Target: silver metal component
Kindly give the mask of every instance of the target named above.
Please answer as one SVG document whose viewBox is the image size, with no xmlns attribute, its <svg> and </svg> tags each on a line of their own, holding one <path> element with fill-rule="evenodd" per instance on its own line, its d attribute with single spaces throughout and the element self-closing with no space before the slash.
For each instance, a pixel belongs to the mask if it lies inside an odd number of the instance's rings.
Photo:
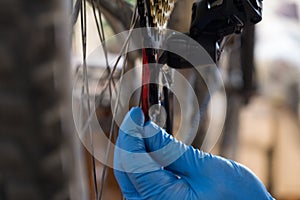
<svg viewBox="0 0 300 200">
<path fill-rule="evenodd" d="M 223 4 L 223 0 L 208 0 L 207 3 L 208 10 L 209 9 L 211 9 L 215 7 L 219 6 Z"/>
<path fill-rule="evenodd" d="M 156 105 L 152 105 L 149 109 L 148 114 L 149 112 L 149 116 L 151 120 L 152 121 L 156 124 L 160 126 L 160 127 L 164 127 L 167 117 L 167 114 L 165 108 L 160 104 L 154 104 Z"/>
</svg>

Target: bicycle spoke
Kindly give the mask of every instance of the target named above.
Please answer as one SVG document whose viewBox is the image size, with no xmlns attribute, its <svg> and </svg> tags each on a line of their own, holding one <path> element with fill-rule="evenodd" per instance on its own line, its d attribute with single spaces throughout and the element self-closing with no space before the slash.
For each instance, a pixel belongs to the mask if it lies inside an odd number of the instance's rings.
<svg viewBox="0 0 300 200">
<path fill-rule="evenodd" d="M 92 7 L 93 9 L 93 13 L 97 29 L 98 35 L 100 39 L 101 45 L 104 52 L 105 59 L 106 63 L 106 68 L 108 72 L 109 73 L 110 73 L 110 69 L 108 61 L 108 57 L 107 50 L 105 42 L 105 35 L 103 26 L 103 22 L 101 14 L 101 8 L 99 4 L 99 1 L 96 1 L 98 11 L 98 15 L 97 17 L 96 11 L 95 0 L 91 0 Z"/>
<path fill-rule="evenodd" d="M 120 85 L 122 85 L 123 76 L 125 71 L 127 56 L 129 55 L 127 54 L 129 46 L 129 38 L 131 37 L 128 37 L 125 43 L 125 56 L 123 62 L 120 78 Z M 102 171 L 101 184 L 99 196 L 99 200 L 101 200 L 101 199 L 103 192 L 104 186 L 104 182 L 106 177 L 107 167 L 105 164 Z M 121 91 L 121 86 L 120 88 L 117 92 L 116 104 L 115 104 L 112 116 L 115 116 L 117 112 L 118 108 Z M 112 118 L 110 130 L 109 135 L 109 141 L 113 140 L 112 139 L 113 133 L 115 130 L 115 122 L 113 118 Z M 111 143 L 108 143 L 108 145 L 106 151 L 106 162 L 108 162 L 110 153 Z M 135 10 L 134 14 L 132 18 L 131 30 L 133 29 L 137 20 L 135 19 L 136 17 L 136 7 Z M 121 53 L 123 49 L 123 47 L 118 58 L 115 64 L 113 69 L 112 74 L 115 72 L 117 65 L 123 53 Z M 110 96 L 111 94 L 111 87 L 110 89 Z M 112 78 L 109 80 L 113 80 Z M 111 86 L 111 84 L 108 85 Z"/>
<path fill-rule="evenodd" d="M 103 85 L 99 94 L 95 99 L 95 108 L 99 107 L 104 98 L 107 94 L 106 91 L 108 91 L 109 98 L 112 99 L 114 92 L 116 95 L 116 103 L 113 109 L 112 117 L 117 114 L 120 97 L 121 89 L 116 89 L 115 76 L 117 68 L 123 56 L 123 61 L 120 76 L 120 82 L 122 82 L 126 67 L 126 63 L 128 56 L 127 54 L 129 46 L 129 41 L 131 37 L 132 31 L 136 25 L 138 17 L 137 16 L 137 6 L 135 6 L 128 35 L 125 40 L 121 48 L 116 60 L 112 66 L 113 67 L 109 66 L 108 57 L 108 52 L 105 43 L 105 37 L 103 25 L 103 21 L 101 15 L 101 9 L 98 1 L 92 0 L 91 3 L 93 9 L 93 13 L 97 29 L 98 34 L 104 53 L 106 64 L 106 71 L 105 78 L 106 80 Z M 83 62 L 82 66 L 83 80 L 82 78 L 83 84 L 81 90 L 80 112 L 80 116 L 84 116 L 83 110 L 86 105 L 87 107 L 87 118 L 85 121 L 81 120 L 82 125 L 80 128 L 82 133 L 89 133 L 89 137 L 91 150 L 93 179 L 95 195 L 95 199 L 101 200 L 102 198 L 107 171 L 107 167 L 105 164 L 102 171 L 100 186 L 98 187 L 96 168 L 94 143 L 94 139 L 91 126 L 91 121 L 95 113 L 91 111 L 89 85 L 88 81 L 87 56 L 87 21 L 86 0 L 81 0 L 80 3 L 81 30 L 82 36 L 82 42 Z M 114 119 L 112 119 L 109 131 L 109 140 L 111 142 L 116 129 Z M 108 161 L 111 147 L 111 143 L 108 143 L 105 154 L 106 161 Z"/>
<path fill-rule="evenodd" d="M 125 53 L 125 49 L 127 44 L 128 43 L 132 33 L 133 28 L 135 25 L 137 21 L 137 18 L 135 18 L 128 35 L 120 51 L 117 59 L 113 67 L 113 69 L 109 75 L 109 77 L 107 81 L 105 82 L 103 87 L 101 91 L 100 92 L 99 96 L 95 99 L 95 107 L 98 107 L 103 99 L 104 97 L 104 93 L 109 86 L 109 84 L 110 84 L 117 67 L 118 64 L 121 59 L 122 55 Z M 87 129 L 93 117 L 93 113 L 91 113 L 88 117 L 88 118 L 85 123 L 81 132 L 85 132 Z"/>
<path fill-rule="evenodd" d="M 88 115 L 92 114 L 91 113 L 91 109 L 89 96 L 90 96 L 89 92 L 88 75 L 86 59 L 87 45 L 87 21 L 86 16 L 87 18 L 86 9 L 86 0 L 82 0 L 81 5 L 81 24 L 82 42 L 83 62 L 83 75 L 82 96 L 84 95 L 84 92 L 86 92 L 88 98 L 87 99 Z M 90 125 L 88 126 L 89 136 L 90 134 L 91 150 L 92 167 L 93 175 L 93 179 L 95 194 L 96 199 L 98 199 L 98 191 L 97 180 L 96 167 L 94 153 L 94 146 L 93 135 L 92 130 Z"/>
<path fill-rule="evenodd" d="M 78 19 L 80 8 L 81 10 L 81 1 L 83 0 L 76 0 L 72 14 L 72 19 L 71 19 L 72 26 L 73 28 L 76 23 Z"/>
</svg>

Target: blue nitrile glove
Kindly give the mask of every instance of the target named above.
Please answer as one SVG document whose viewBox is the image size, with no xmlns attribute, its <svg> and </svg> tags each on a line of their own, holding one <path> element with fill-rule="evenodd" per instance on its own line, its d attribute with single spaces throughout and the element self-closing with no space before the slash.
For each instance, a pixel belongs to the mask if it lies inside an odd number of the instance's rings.
<svg viewBox="0 0 300 200">
<path fill-rule="evenodd" d="M 161 128 L 149 121 L 144 127 L 144 117 L 140 108 L 133 108 L 125 117 L 121 126 L 115 149 L 114 166 L 115 176 L 126 199 L 130 200 L 135 199 L 172 200 L 224 200 L 266 200 L 273 199 L 259 179 L 248 169 L 240 164 L 220 157 L 205 153 L 190 146 L 185 145 L 175 139 Z"/>
</svg>

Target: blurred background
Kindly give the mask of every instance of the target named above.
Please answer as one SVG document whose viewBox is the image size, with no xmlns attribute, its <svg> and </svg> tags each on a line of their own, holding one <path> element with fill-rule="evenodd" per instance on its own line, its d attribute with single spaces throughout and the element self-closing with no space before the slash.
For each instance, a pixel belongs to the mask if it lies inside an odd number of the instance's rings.
<svg viewBox="0 0 300 200">
<path fill-rule="evenodd" d="M 98 192 L 103 191 L 102 200 L 121 199 L 121 194 L 113 175 L 113 170 L 105 167 L 102 163 L 91 157 L 92 153 L 85 148 L 76 133 L 72 113 L 72 102 L 77 106 L 84 97 L 81 93 L 82 85 L 74 85 L 75 80 L 84 82 L 83 56 L 87 56 L 89 61 L 87 75 L 91 88 L 104 88 L 103 84 L 96 75 L 105 71 L 106 62 L 104 57 L 89 57 L 88 56 L 100 45 L 99 32 L 93 11 L 92 0 L 86 3 L 86 53 L 83 49 L 82 24 L 85 20 L 80 11 L 84 1 L 71 1 L 51 0 L 46 2 L 36 1 L 2 0 L 0 4 L 0 41 L 0 136 L 0 199 L 95 199 Z M 197 136 L 191 143 L 196 147 L 238 161 L 254 171 L 275 198 L 281 200 L 300 200 L 300 42 L 300 0 L 274 0 L 264 2 L 263 19 L 259 24 L 244 30 L 243 34 L 229 38 L 218 64 L 224 81 L 227 98 L 227 112 L 222 136 L 216 140 L 214 135 L 205 135 L 208 124 L 215 127 L 220 126 L 219 120 L 210 120 L 208 111 L 207 117 L 201 120 Z M 130 28 L 130 21 L 135 1 L 112 0 L 95 2 L 97 19 L 101 17 L 103 28 L 102 34 L 107 38 Z M 174 11 L 169 23 L 169 28 L 182 32 L 188 32 L 191 18 L 191 9 L 193 0 L 177 0 Z M 108 136 L 112 121 L 110 99 L 104 98 L 96 109 L 96 117 Z M 192 70 L 177 70 L 188 79 L 201 104 L 206 90 L 202 79 L 196 76 Z M 192 108 L 185 111 L 174 111 L 174 131 L 178 129 L 177 124 L 182 123 L 191 125 L 196 114 Z M 108 47 L 108 57 L 116 57 L 123 44 L 118 41 L 113 41 Z M 130 56 L 127 64 L 132 66 L 141 61 L 137 53 Z M 177 138 L 188 144 L 189 136 L 178 134 Z M 122 66 L 119 66 L 114 75 L 114 80 L 119 80 Z M 184 89 L 182 95 L 187 96 L 187 105 L 190 90 Z M 130 83 L 133 88 L 140 79 L 136 78 Z M 95 151 L 107 150 L 100 145 Z M 130 106 L 139 104 L 133 99 Z"/>
</svg>

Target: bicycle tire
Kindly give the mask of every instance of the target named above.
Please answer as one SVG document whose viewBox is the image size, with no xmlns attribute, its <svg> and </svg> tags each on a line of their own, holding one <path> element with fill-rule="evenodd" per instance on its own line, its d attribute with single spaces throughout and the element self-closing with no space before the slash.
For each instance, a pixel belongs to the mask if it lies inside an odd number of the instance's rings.
<svg viewBox="0 0 300 200">
<path fill-rule="evenodd" d="M 57 39 L 67 35 L 58 35 L 57 29 L 64 27 L 63 23 L 56 20 L 57 14 L 65 14 L 61 4 L 54 0 L 45 2 L 33 1 L 28 2 L 4 0 L 0 4 L 1 15 L 4 20 L 1 24 L 0 51 L 1 56 L 0 79 L 0 133 L 2 138 L 0 142 L 0 199 L 6 200 L 31 199 L 29 200 L 66 199 L 71 199 L 70 188 L 71 180 L 75 180 L 74 173 L 74 147 L 67 131 L 69 124 L 63 124 L 60 111 L 62 103 L 66 103 L 65 93 L 66 85 L 61 85 L 61 81 L 65 80 L 68 70 L 68 58 L 64 44 L 58 44 Z M 59 77 L 55 77 L 55 69 L 59 69 Z"/>
</svg>

